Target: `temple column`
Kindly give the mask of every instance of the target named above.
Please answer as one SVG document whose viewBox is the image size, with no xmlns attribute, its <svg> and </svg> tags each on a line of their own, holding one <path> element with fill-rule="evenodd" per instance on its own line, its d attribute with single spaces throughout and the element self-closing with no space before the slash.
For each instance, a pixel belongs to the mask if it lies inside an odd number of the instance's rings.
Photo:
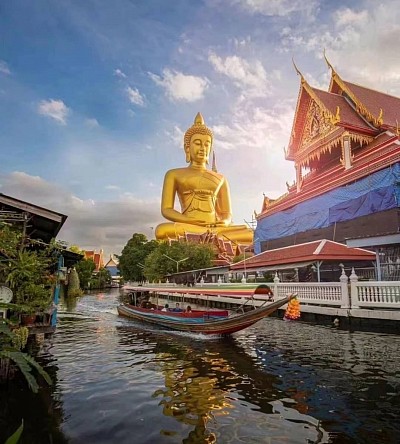
<svg viewBox="0 0 400 444">
<path fill-rule="evenodd" d="M 350 143 L 350 139 L 348 135 L 343 137 L 342 142 L 342 163 L 345 169 L 348 169 L 352 167 L 351 150 Z"/>
<path fill-rule="evenodd" d="M 301 165 L 297 164 L 295 164 L 296 178 L 297 192 L 300 192 L 302 183 L 302 178 Z"/>
</svg>

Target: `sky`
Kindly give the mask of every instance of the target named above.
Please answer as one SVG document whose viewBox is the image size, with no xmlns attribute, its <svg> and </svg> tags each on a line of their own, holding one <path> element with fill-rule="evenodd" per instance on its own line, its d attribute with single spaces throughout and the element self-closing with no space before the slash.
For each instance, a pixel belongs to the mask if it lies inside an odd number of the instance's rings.
<svg viewBox="0 0 400 444">
<path fill-rule="evenodd" d="M 134 232 L 143 233 L 150 239 L 154 238 L 154 229 L 163 219 L 159 210 L 164 175 L 168 169 L 185 166 L 183 135 L 199 110 L 214 133 L 214 147 L 218 169 L 230 184 L 234 224 L 251 221 L 254 211 L 260 213 L 264 195 L 274 199 L 286 192 L 286 183 L 295 179 L 294 164 L 284 159 L 284 149 L 289 142 L 300 82 L 292 63 L 292 58 L 311 86 L 327 90 L 331 74 L 323 58 L 324 49 L 329 60 L 343 79 L 400 97 L 400 60 L 398 49 L 400 38 L 400 7 L 397 0 L 378 1 L 278 0 L 84 0 L 4 0 L 0 6 L 0 192 L 67 215 L 67 220 L 57 238 L 85 249 L 103 249 L 106 254 L 119 254 Z"/>
</svg>

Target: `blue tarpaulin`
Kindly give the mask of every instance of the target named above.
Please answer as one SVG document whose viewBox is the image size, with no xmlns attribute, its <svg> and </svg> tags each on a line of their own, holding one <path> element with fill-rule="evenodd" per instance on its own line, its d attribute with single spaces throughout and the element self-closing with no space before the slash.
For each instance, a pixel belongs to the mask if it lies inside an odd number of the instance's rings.
<svg viewBox="0 0 400 444">
<path fill-rule="evenodd" d="M 259 240 L 255 246 L 255 252 L 260 253 L 260 242 L 275 239 L 305 231 L 327 227 L 337 222 L 345 221 L 398 207 L 400 200 L 400 162 L 390 167 L 382 170 L 353 183 L 335 189 L 287 209 L 263 218 L 258 221 L 254 237 Z"/>
</svg>

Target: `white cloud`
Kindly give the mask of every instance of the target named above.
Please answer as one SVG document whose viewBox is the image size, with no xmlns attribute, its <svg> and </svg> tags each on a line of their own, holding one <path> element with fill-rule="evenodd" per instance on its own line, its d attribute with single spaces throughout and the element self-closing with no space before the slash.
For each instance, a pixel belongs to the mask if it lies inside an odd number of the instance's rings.
<svg viewBox="0 0 400 444">
<path fill-rule="evenodd" d="M 369 12 L 366 10 L 359 11 L 359 12 L 351 10 L 350 8 L 342 8 L 335 12 L 334 16 L 335 20 L 335 25 L 338 27 L 351 26 L 364 27 L 367 23 L 369 19 Z"/>
<path fill-rule="evenodd" d="M 0 175 L 3 193 L 48 209 L 65 214 L 68 218 L 58 236 L 59 239 L 64 240 L 71 244 L 79 245 L 83 249 L 98 249 L 103 248 L 107 254 L 115 253 L 119 254 L 134 232 L 145 233 L 150 239 L 153 235 L 151 228 L 161 222 L 160 207 L 159 201 L 144 201 L 133 195 L 117 197 L 111 201 L 99 201 L 91 199 L 82 199 L 56 184 L 47 181 L 40 177 L 30 175 L 24 172 L 15 172 L 8 174 Z"/>
<path fill-rule="evenodd" d="M 218 56 L 214 53 L 210 53 L 208 59 L 216 71 L 225 75 L 233 80 L 237 86 L 243 89 L 247 96 L 260 97 L 269 95 L 271 91 L 271 84 L 267 77 L 267 74 L 262 64 L 259 60 L 255 60 L 251 63 L 244 59 L 236 55 L 223 58 Z"/>
<path fill-rule="evenodd" d="M 149 73 L 150 78 L 158 85 L 164 88 L 167 96 L 174 101 L 182 101 L 193 102 L 203 98 L 206 90 L 209 84 L 208 78 L 199 77 L 190 75 L 186 75 L 180 72 L 170 70 L 167 68 L 163 70 L 163 78 L 153 73 Z"/>
<path fill-rule="evenodd" d="M 127 87 L 126 91 L 128 95 L 130 102 L 136 105 L 140 106 L 144 106 L 144 96 L 142 96 L 137 88 L 135 88 Z"/>
<path fill-rule="evenodd" d="M 246 150 L 246 154 L 251 150 L 258 150 L 268 148 L 274 149 L 276 145 L 283 146 L 289 139 L 292 120 L 294 112 L 294 103 L 278 104 L 271 109 L 266 109 L 261 107 L 245 106 L 246 107 L 238 106 L 232 110 L 228 124 L 214 125 L 213 130 L 216 139 L 215 144 L 219 148 L 238 151 Z M 286 138 L 286 142 L 281 142 Z"/>
<path fill-rule="evenodd" d="M 109 185 L 105 186 L 105 189 L 114 191 L 115 190 L 120 190 L 120 187 L 115 185 Z"/>
<path fill-rule="evenodd" d="M 272 198 L 276 198 L 286 192 L 285 181 L 294 179 L 294 171 L 293 164 L 285 160 L 283 147 L 288 144 L 295 107 L 295 100 L 284 102 L 282 101 L 276 105 L 269 108 L 254 105 L 251 101 L 236 104 L 232 109 L 229 117 L 223 116 L 225 122 L 212 127 L 215 136 L 214 145 L 218 170 L 225 175 L 230 183 L 233 213 L 237 218 L 239 206 L 243 215 L 251 215 L 253 210 L 260 211 L 262 202 L 262 191 Z M 243 222 L 235 218 L 235 224 Z"/>
<path fill-rule="evenodd" d="M 38 110 L 39 114 L 47 116 L 55 120 L 65 126 L 67 122 L 67 118 L 71 111 L 64 103 L 62 100 L 48 99 L 50 100 L 42 100 L 38 105 Z"/>
<path fill-rule="evenodd" d="M 0 73 L 7 74 L 5 75 L 10 75 L 11 73 L 11 72 L 8 65 L 5 61 L 1 60 L 0 61 Z"/>
<path fill-rule="evenodd" d="M 285 28 L 281 33 L 283 49 L 291 53 L 307 52 L 316 54 L 322 60 L 324 48 L 330 61 L 342 77 L 349 81 L 360 84 L 395 95 L 400 95 L 400 59 L 398 55 L 398 47 L 397 43 L 400 39 L 400 11 L 397 0 L 389 0 L 383 4 L 378 3 L 367 0 L 363 4 L 365 9 L 340 8 L 331 14 L 332 26 L 327 27 L 326 23 L 315 25 L 311 33 L 305 29 Z"/>
<path fill-rule="evenodd" d="M 285 16 L 296 13 L 301 13 L 311 17 L 316 14 L 319 4 L 319 0 L 306 0 L 308 1 L 300 0 L 235 0 L 235 3 L 239 4 L 245 11 L 252 13 L 258 13 L 267 16 Z"/>
<path fill-rule="evenodd" d="M 121 78 L 127 78 L 127 75 L 119 69 L 115 69 L 114 71 L 114 75 Z"/>
<path fill-rule="evenodd" d="M 236 48 L 242 48 L 246 47 L 250 45 L 252 41 L 251 37 L 250 35 L 246 37 L 241 39 L 235 38 L 233 40 L 233 44 L 234 44 Z"/>
<path fill-rule="evenodd" d="M 184 133 L 179 127 L 175 125 L 172 131 L 166 130 L 165 132 L 168 137 L 176 147 L 183 148 L 183 145 Z"/>
<path fill-rule="evenodd" d="M 85 125 L 91 129 L 96 128 L 100 126 L 98 120 L 94 118 L 89 118 L 85 119 Z"/>
</svg>

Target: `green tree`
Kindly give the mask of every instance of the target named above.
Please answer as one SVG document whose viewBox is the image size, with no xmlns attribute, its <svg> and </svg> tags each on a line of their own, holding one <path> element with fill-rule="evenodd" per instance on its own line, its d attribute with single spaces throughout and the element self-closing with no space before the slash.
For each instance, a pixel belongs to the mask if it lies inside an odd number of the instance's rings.
<svg viewBox="0 0 400 444">
<path fill-rule="evenodd" d="M 174 242 L 170 245 L 166 242 L 158 243 L 158 247 L 146 258 L 144 272 L 145 277 L 150 281 L 156 281 L 164 278 L 168 274 L 176 273 L 177 269 L 177 261 L 185 260 L 179 263 L 179 271 L 185 271 L 211 267 L 215 253 L 212 246 L 203 244 L 185 243 Z"/>
<path fill-rule="evenodd" d="M 111 282 L 112 278 L 110 273 L 109 270 L 105 269 L 106 268 L 101 268 L 94 278 L 94 281 L 95 279 L 97 285 L 96 288 L 100 288 L 101 289 L 107 287 Z"/>
<path fill-rule="evenodd" d="M 146 236 L 143 234 L 135 233 L 125 246 L 120 256 L 118 257 L 119 261 L 118 267 L 121 275 L 125 280 L 139 281 L 143 280 L 143 269 L 147 256 L 158 247 L 158 242 L 154 240 L 148 241 Z"/>
<path fill-rule="evenodd" d="M 9 258 L 15 258 L 19 249 L 22 239 L 22 233 L 10 225 L 6 223 L 0 223 L 0 253 L 5 256 Z"/>
<path fill-rule="evenodd" d="M 92 276 L 94 270 L 96 266 L 95 265 L 94 261 L 91 259 L 82 259 L 82 260 L 78 262 L 75 266 L 77 272 L 79 277 L 80 285 L 81 289 L 86 289 L 88 288 L 88 284 Z"/>
<path fill-rule="evenodd" d="M 80 249 L 80 247 L 76 245 L 70 245 L 68 248 L 68 250 L 78 254 L 84 255 L 84 250 Z"/>
</svg>

